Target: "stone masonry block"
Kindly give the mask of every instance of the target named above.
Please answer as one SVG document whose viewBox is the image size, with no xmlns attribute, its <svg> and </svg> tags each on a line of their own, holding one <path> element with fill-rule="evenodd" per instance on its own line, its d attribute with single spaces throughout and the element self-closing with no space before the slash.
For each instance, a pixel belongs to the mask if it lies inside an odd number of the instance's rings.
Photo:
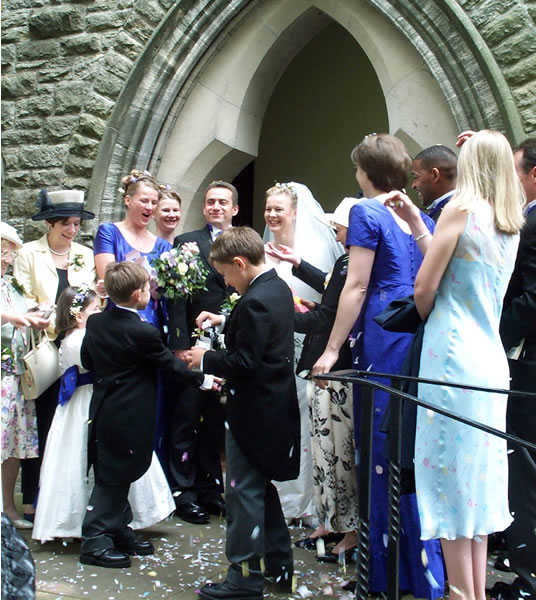
<svg viewBox="0 0 536 600">
<path fill-rule="evenodd" d="M 2 28 L 2 44 L 6 44 L 14 42 L 19 42 L 28 39 L 27 27 L 20 27 L 18 28 L 6 29 Z"/>
<path fill-rule="evenodd" d="M 81 115 L 78 129 L 80 133 L 88 137 L 95 139 L 100 140 L 104 134 L 106 127 L 106 122 L 98 117 L 85 113 Z"/>
<path fill-rule="evenodd" d="M 2 101 L 1 105 L 1 109 L 0 113 L 2 126 L 3 130 L 8 129 L 14 127 L 15 123 L 16 109 L 16 103 L 12 102 Z"/>
<path fill-rule="evenodd" d="M 513 64 L 526 57 L 533 56 L 536 54 L 536 37 L 535 32 L 528 29 L 524 29 L 519 33 L 507 39 L 493 49 L 493 52 L 500 64 L 505 65 Z"/>
<path fill-rule="evenodd" d="M 40 189 L 32 189 L 27 186 L 23 189 L 13 189 L 9 190 L 9 199 L 8 203 L 9 207 L 9 217 L 26 217 L 36 212 L 35 203 Z"/>
<path fill-rule="evenodd" d="M 105 56 L 104 63 L 106 68 L 108 72 L 112 73 L 117 76 L 123 80 L 125 80 L 131 71 L 133 64 L 131 60 L 127 58 L 122 56 L 118 52 L 111 51 Z"/>
<path fill-rule="evenodd" d="M 85 111 L 93 115 L 106 119 L 110 116 L 114 106 L 114 102 L 106 98 L 95 93 L 90 93 L 87 98 L 85 104 Z"/>
<path fill-rule="evenodd" d="M 70 154 L 86 158 L 95 159 L 97 155 L 98 149 L 100 142 L 96 140 L 76 134 L 73 137 L 70 149 Z"/>
<path fill-rule="evenodd" d="M 65 171 L 67 175 L 77 176 L 81 176 L 89 178 L 91 177 L 92 172 L 95 160 L 76 156 L 70 154 L 67 159 L 65 166 Z"/>
<path fill-rule="evenodd" d="M 38 71 L 38 81 L 41 83 L 55 83 L 63 80 L 68 77 L 71 71 L 71 61 L 62 60 L 58 65 L 58 61 L 54 61 L 52 65 L 49 64 L 40 68 Z"/>
<path fill-rule="evenodd" d="M 30 185 L 33 187 L 52 187 L 61 185 L 63 176 L 63 169 L 54 169 L 34 170 L 30 172 Z"/>
<path fill-rule="evenodd" d="M 95 91 L 104 96 L 114 99 L 119 95 L 124 84 L 124 80 L 103 69 L 101 69 L 99 74 L 94 83 L 94 87 Z"/>
<path fill-rule="evenodd" d="M 79 116 L 68 116 L 58 117 L 54 116 L 47 119 L 44 126 L 45 138 L 49 143 L 64 140 L 68 140 L 72 135 L 79 121 Z"/>
<path fill-rule="evenodd" d="M 88 14 L 86 18 L 86 30 L 89 32 L 112 30 L 117 30 L 122 26 L 130 11 L 123 11 L 119 10 L 117 11 L 113 11 L 93 13 Z"/>
<path fill-rule="evenodd" d="M 117 37 L 114 41 L 114 49 L 119 53 L 133 61 L 139 56 L 143 47 L 137 40 L 130 36 L 126 32 L 122 31 L 118 33 Z"/>
<path fill-rule="evenodd" d="M 83 106 L 88 94 L 90 88 L 89 83 L 83 82 L 72 82 L 67 83 L 60 83 L 56 88 L 56 109 L 55 113 L 59 115 L 68 113 L 75 114 L 79 113 Z"/>
<path fill-rule="evenodd" d="M 83 33 L 64 39 L 62 42 L 62 47 L 67 55 L 91 54 L 99 52 L 101 49 L 101 43 L 98 35 Z"/>
<path fill-rule="evenodd" d="M 18 147 L 27 144 L 39 144 L 42 140 L 42 131 L 29 130 L 14 129 L 2 133 L 2 146 L 5 147 L 9 146 Z M 20 166 L 24 166 L 22 162 Z"/>
<path fill-rule="evenodd" d="M 2 97 L 5 100 L 13 99 L 24 96 L 29 96 L 35 92 L 36 82 L 36 73 L 25 72 L 18 74 L 8 74 L 2 77 L 1 83 Z"/>
<path fill-rule="evenodd" d="M 21 155 L 19 161 L 20 168 L 37 168 L 58 167 L 63 165 L 64 163 L 67 152 L 67 146 L 63 144 L 59 145 L 49 146 L 27 146 Z"/>
<path fill-rule="evenodd" d="M 17 103 L 17 117 L 22 118 L 33 115 L 49 115 L 53 112 L 54 104 L 54 97 L 51 95 L 40 95 L 28 99 L 22 100 Z"/>
<path fill-rule="evenodd" d="M 17 126 L 22 129 L 41 129 L 43 125 L 43 118 L 38 116 L 33 116 L 17 120 Z"/>
<path fill-rule="evenodd" d="M 19 164 L 19 152 L 18 148 L 3 148 L 2 151 L 2 159 L 4 166 L 6 170 L 14 170 L 18 168 Z"/>
<path fill-rule="evenodd" d="M 83 8 L 64 6 L 49 7 L 33 11 L 30 15 L 28 24 L 30 33 L 33 37 L 41 39 L 53 38 L 59 36 L 67 34 L 80 32 L 84 29 Z"/>
<path fill-rule="evenodd" d="M 520 6 L 516 6 L 504 14 L 499 16 L 480 30 L 482 34 L 488 44 L 494 45 L 502 41 L 525 27 L 525 21 L 526 17 L 523 10 Z"/>
<path fill-rule="evenodd" d="M 505 77 L 509 84 L 512 86 L 522 85 L 530 83 L 534 81 L 534 74 L 536 71 L 536 54 L 533 55 L 526 58 L 509 67 L 504 70 Z"/>
<path fill-rule="evenodd" d="M 36 61 L 44 59 L 48 59 L 58 57 L 60 53 L 60 42 L 56 40 L 51 40 L 37 41 L 32 41 L 22 42 L 17 44 L 17 61 Z"/>
<path fill-rule="evenodd" d="M 4 181 L 5 185 L 17 188 L 24 187 L 28 186 L 30 182 L 30 175 L 28 171 L 10 171 L 6 173 Z"/>
</svg>

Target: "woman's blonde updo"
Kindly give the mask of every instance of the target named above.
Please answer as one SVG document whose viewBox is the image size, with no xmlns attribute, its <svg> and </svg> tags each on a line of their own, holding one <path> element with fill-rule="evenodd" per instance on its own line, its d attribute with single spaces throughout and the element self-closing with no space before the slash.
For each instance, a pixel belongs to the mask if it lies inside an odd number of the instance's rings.
<svg viewBox="0 0 536 600">
<path fill-rule="evenodd" d="M 278 194 L 284 194 L 288 195 L 291 201 L 291 205 L 292 209 L 297 209 L 297 193 L 295 189 L 291 185 L 284 183 L 277 183 L 268 189 L 265 194 L 265 202 L 270 196 Z"/>
<path fill-rule="evenodd" d="M 142 171 L 133 168 L 129 174 L 121 179 L 122 187 L 118 190 L 121 195 L 126 196 L 133 196 L 137 191 L 139 186 L 143 184 L 159 192 L 159 195 L 162 191 L 161 187 L 156 181 L 150 172 L 146 170 Z"/>
</svg>

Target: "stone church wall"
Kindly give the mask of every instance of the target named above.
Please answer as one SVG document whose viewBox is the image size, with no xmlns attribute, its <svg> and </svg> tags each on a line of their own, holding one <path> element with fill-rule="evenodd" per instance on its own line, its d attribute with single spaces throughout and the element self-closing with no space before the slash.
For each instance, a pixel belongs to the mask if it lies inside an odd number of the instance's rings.
<svg viewBox="0 0 536 600">
<path fill-rule="evenodd" d="M 2 9 L 2 219 L 9 219 L 29 240 L 39 234 L 39 226 L 26 219 L 36 210 L 34 206 L 38 191 L 43 187 L 70 187 L 87 190 L 100 144 L 113 109 L 137 60 L 146 48 L 153 33 L 171 10 L 175 11 L 176 26 L 192 29 L 192 23 L 184 23 L 192 6 L 198 5 L 198 12 L 204 11 L 206 0 L 89 0 L 67 2 L 49 0 L 3 0 Z M 522 0 L 459 0 L 458 5 L 474 24 L 490 49 L 510 88 L 526 135 L 536 133 L 536 3 Z M 222 4 L 222 0 L 213 0 L 213 4 Z M 438 0 L 421 0 L 433 4 Z"/>
</svg>

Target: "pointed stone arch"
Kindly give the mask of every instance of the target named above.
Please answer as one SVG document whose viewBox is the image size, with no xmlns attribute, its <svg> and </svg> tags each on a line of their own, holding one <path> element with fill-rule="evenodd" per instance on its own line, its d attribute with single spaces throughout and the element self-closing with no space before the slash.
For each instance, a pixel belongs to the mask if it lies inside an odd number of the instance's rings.
<svg viewBox="0 0 536 600">
<path fill-rule="evenodd" d="M 396 0 L 296 0 L 288 3 L 283 0 L 216 0 L 175 3 L 155 30 L 124 85 L 103 136 L 89 189 L 89 204 L 100 213 L 100 220 L 116 219 L 121 209 L 116 192 L 121 175 L 131 167 L 148 167 L 162 179 L 177 186 L 188 204 L 197 201 L 206 183 L 217 176 L 232 179 L 256 154 L 260 127 L 266 104 L 279 76 L 299 50 L 329 22 L 335 21 L 350 32 L 366 53 L 377 72 L 388 107 L 390 129 L 418 148 L 436 142 L 441 131 L 452 136 L 457 129 L 490 127 L 501 130 L 516 140 L 524 133 L 511 91 L 488 46 L 470 19 L 455 0 L 400 1 Z M 195 217 L 187 212 L 185 228 L 195 225 Z M 420 111 L 416 118 L 415 102 L 420 98 Z"/>
</svg>

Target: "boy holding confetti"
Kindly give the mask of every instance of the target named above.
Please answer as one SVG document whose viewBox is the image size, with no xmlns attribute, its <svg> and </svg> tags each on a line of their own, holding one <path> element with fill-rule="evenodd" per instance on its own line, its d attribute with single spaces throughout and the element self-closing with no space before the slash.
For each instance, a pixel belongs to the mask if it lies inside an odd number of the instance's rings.
<svg viewBox="0 0 536 600">
<path fill-rule="evenodd" d="M 226 487 L 227 527 L 226 553 L 231 564 L 224 582 L 204 585 L 200 592 L 201 597 L 210 600 L 261 600 L 265 574 L 290 589 L 293 573 L 293 563 L 289 532 L 282 512 L 277 490 L 270 480 L 283 481 L 296 478 L 299 472 L 299 442 L 300 432 L 299 413 L 293 369 L 294 359 L 293 325 L 294 311 L 291 291 L 273 270 L 265 271 L 264 246 L 259 235 L 248 227 L 237 227 L 224 232 L 212 245 L 209 258 L 216 270 L 224 277 L 226 284 L 234 287 L 242 296 L 227 321 L 223 315 L 203 312 L 197 318 L 197 326 L 211 325 L 224 330 L 227 351 L 210 351 L 196 346 L 188 352 L 189 366 L 226 378 L 228 383 L 226 449 L 227 473 Z"/>
</svg>

